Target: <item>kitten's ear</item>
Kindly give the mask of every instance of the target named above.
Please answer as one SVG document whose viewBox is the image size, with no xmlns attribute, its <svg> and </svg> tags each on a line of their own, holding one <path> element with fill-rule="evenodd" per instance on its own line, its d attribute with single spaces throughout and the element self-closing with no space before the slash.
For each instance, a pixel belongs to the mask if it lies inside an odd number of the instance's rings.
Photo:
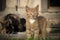
<svg viewBox="0 0 60 40">
<path fill-rule="evenodd" d="M 39 9 L 39 5 L 37 5 L 36 7 L 37 11 Z"/>
<path fill-rule="evenodd" d="M 29 9 L 28 5 L 27 7 L 26 5 L 26 11 L 30 10 Z"/>
</svg>

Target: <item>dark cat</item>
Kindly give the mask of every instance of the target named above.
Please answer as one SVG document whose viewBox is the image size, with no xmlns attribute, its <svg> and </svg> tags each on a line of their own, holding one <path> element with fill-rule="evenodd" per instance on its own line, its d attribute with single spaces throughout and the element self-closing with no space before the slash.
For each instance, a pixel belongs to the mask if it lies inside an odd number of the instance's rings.
<svg viewBox="0 0 60 40">
<path fill-rule="evenodd" d="M 14 14 L 9 14 L 7 15 L 6 15 L 4 19 L 4 23 L 7 24 L 5 26 L 8 31 L 6 32 L 8 33 L 12 33 L 12 31 L 17 32 L 18 32 L 18 28 L 19 24 L 18 16 Z"/>
</svg>

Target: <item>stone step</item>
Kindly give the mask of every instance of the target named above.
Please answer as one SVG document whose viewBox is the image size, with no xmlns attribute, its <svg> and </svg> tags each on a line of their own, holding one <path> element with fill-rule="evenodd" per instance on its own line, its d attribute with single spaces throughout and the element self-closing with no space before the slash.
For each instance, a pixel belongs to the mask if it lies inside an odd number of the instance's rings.
<svg viewBox="0 0 60 40">
<path fill-rule="evenodd" d="M 50 33 L 47 35 L 52 36 L 60 36 L 60 33 Z"/>
<path fill-rule="evenodd" d="M 51 24 L 53 23 L 50 24 L 46 27 L 55 28 L 60 28 L 60 24 Z"/>
<path fill-rule="evenodd" d="M 25 32 L 21 32 L 18 34 L 11 34 L 1 35 L 0 33 L 0 39 L 12 39 L 10 38 L 14 39 L 18 39 L 23 40 L 26 38 L 26 33 Z"/>
<path fill-rule="evenodd" d="M 54 33 L 60 33 L 60 28 L 48 28 L 47 26 L 47 32 Z"/>
<path fill-rule="evenodd" d="M 47 27 L 56 28 L 56 27 L 60 28 L 60 20 L 48 20 L 47 25 Z"/>
<path fill-rule="evenodd" d="M 49 33 L 48 36 L 50 39 L 51 40 L 60 40 L 60 33 Z"/>
<path fill-rule="evenodd" d="M 60 40 L 60 36 L 49 36 L 50 40 Z"/>
</svg>

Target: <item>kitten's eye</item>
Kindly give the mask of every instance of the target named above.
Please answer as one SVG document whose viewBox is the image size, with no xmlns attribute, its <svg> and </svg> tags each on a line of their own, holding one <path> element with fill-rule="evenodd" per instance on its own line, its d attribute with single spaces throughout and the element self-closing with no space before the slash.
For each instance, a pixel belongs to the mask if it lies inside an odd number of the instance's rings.
<svg viewBox="0 0 60 40">
<path fill-rule="evenodd" d="M 32 14 L 31 13 L 31 15 L 32 15 Z"/>
</svg>

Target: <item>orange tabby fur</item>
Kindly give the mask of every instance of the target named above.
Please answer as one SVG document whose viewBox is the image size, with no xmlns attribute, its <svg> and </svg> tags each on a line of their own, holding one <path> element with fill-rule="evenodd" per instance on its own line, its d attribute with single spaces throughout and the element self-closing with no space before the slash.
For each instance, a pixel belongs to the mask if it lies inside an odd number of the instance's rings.
<svg viewBox="0 0 60 40">
<path fill-rule="evenodd" d="M 27 37 L 30 38 L 31 37 L 31 33 L 32 29 L 31 31 L 32 28 L 34 32 L 34 38 L 38 37 L 40 29 L 39 31 L 40 28 L 41 30 L 41 37 L 44 38 L 46 34 L 46 18 L 45 18 L 42 16 L 38 16 L 38 12 L 39 6 L 35 7 L 36 8 L 31 8 L 27 6 L 26 7 L 26 29 Z M 34 21 L 31 25 L 30 20 L 31 19 L 35 20 L 35 23 Z"/>
</svg>

